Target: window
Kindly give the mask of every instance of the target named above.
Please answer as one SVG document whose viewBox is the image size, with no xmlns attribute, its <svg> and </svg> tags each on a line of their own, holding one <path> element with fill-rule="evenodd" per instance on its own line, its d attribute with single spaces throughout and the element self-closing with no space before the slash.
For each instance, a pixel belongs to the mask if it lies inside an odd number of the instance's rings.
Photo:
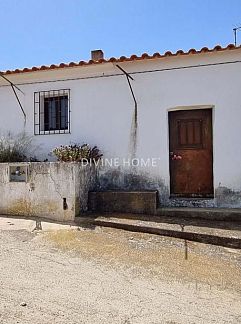
<svg viewBox="0 0 241 324">
<path fill-rule="evenodd" d="M 59 134 L 70 133 L 70 90 L 65 89 L 63 90 L 56 90 L 36 92 L 34 94 L 34 112 L 35 116 L 34 121 L 34 131 L 35 135 L 55 134 Z"/>
</svg>

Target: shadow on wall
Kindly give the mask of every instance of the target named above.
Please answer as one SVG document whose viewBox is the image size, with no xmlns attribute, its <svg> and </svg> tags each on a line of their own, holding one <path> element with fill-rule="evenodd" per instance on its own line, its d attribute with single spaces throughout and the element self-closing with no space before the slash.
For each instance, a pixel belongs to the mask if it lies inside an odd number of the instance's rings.
<svg viewBox="0 0 241 324">
<path fill-rule="evenodd" d="M 140 191 L 149 190 L 157 190 L 159 194 L 159 200 L 160 204 L 165 204 L 169 198 L 169 192 L 168 187 L 164 184 L 164 180 L 161 178 L 156 176 L 152 176 L 146 172 L 141 171 L 134 168 L 128 169 L 117 168 L 115 169 L 103 169 L 99 170 L 97 178 L 95 190 L 99 191 L 112 190 Z"/>
</svg>

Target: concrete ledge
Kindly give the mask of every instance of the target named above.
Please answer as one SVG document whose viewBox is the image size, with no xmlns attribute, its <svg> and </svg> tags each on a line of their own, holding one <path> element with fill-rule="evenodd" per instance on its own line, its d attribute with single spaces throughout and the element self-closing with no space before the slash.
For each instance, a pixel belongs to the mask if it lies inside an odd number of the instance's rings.
<svg viewBox="0 0 241 324">
<path fill-rule="evenodd" d="M 89 210 L 93 211 L 110 212 L 120 212 L 131 213 L 148 214 L 152 214 L 152 215 L 156 213 L 157 201 L 157 191 L 104 191 L 102 192 L 89 192 Z"/>
<path fill-rule="evenodd" d="M 176 208 L 158 208 L 156 211 L 156 215 L 161 216 L 170 217 L 191 218 L 203 219 L 212 220 L 216 220 L 241 221 L 241 208 L 182 208 L 178 207 Z"/>
<path fill-rule="evenodd" d="M 138 226 L 130 224 L 112 222 L 108 221 L 95 220 L 93 223 L 96 226 L 108 227 L 120 229 L 135 232 L 145 233 L 176 238 L 181 239 L 203 243 L 227 247 L 237 249 L 241 249 L 241 240 L 237 238 L 233 238 L 216 236 L 212 235 L 178 231 L 168 230 L 164 229 L 145 226 Z"/>
<path fill-rule="evenodd" d="M 89 225 L 114 228 L 128 231 L 152 234 L 196 242 L 215 245 L 237 249 L 241 249 L 241 222 L 216 221 L 212 220 L 191 219 L 183 219 L 179 217 L 163 217 L 150 215 L 115 213 L 94 213 L 88 218 Z M 75 221 L 82 223 L 82 218 Z"/>
</svg>

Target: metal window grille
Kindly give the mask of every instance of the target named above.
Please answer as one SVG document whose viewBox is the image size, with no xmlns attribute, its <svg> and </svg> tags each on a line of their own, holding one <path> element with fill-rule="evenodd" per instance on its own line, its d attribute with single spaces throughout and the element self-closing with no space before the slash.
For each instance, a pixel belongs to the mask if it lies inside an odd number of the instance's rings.
<svg viewBox="0 0 241 324">
<path fill-rule="evenodd" d="M 70 89 L 62 89 L 60 90 L 55 90 L 35 92 L 34 95 L 34 135 L 59 134 L 63 134 L 70 133 Z"/>
</svg>

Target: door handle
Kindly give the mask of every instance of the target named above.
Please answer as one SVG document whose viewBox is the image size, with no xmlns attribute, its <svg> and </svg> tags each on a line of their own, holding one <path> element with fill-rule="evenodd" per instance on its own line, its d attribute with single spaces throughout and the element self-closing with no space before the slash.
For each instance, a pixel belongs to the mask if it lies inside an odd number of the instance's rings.
<svg viewBox="0 0 241 324">
<path fill-rule="evenodd" d="M 182 160 L 182 156 L 178 154 L 173 153 L 175 152 L 170 152 L 170 156 L 171 160 Z"/>
</svg>

